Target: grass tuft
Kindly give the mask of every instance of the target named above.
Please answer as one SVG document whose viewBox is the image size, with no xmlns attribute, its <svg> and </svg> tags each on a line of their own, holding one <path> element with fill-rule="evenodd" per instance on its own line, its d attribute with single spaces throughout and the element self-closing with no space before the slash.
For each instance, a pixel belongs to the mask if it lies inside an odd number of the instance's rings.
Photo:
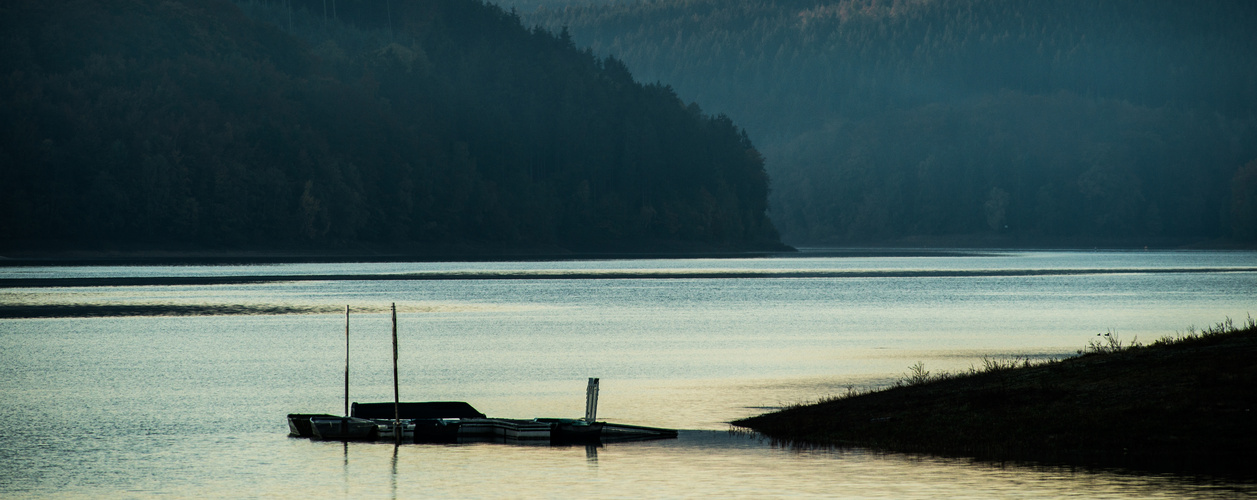
<svg viewBox="0 0 1257 500">
<path fill-rule="evenodd" d="M 1257 329 L 1257 321 L 1249 313 L 1243 326 L 1237 328 L 1232 319 L 1228 317 L 1223 321 L 1203 330 L 1198 330 L 1193 326 L 1188 327 L 1186 332 L 1178 332 L 1173 336 L 1166 336 L 1153 342 L 1152 346 L 1166 346 L 1193 342 L 1214 336 L 1232 334 L 1240 331 Z"/>
</svg>

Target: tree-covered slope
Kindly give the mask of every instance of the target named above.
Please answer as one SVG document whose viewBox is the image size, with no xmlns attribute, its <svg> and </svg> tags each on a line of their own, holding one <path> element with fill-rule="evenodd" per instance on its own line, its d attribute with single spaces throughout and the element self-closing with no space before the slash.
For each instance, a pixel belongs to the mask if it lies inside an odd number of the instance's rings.
<svg viewBox="0 0 1257 500">
<path fill-rule="evenodd" d="M 764 215 L 768 186 L 762 160 L 743 132 L 724 116 L 713 117 L 679 100 L 668 86 L 637 84 L 622 63 L 577 49 L 567 35 L 522 27 L 517 17 L 474 0 L 375 3 L 342 1 L 327 15 L 319 2 L 204 1 L 190 2 L 147 0 L 38 2 L 24 0 L 0 4 L 0 241 L 7 248 L 164 248 L 281 249 L 383 248 L 421 251 L 433 247 L 617 249 L 682 248 L 762 248 L 777 245 L 776 231 Z"/>
<path fill-rule="evenodd" d="M 1219 238 L 1257 240 L 1257 184 L 1257 59 L 1257 8 L 1250 2 L 1153 0 L 1048 1 L 1030 0 L 648 0 L 631 2 L 587 3 L 528 12 L 526 20 L 545 26 L 568 26 L 577 43 L 624 60 L 643 81 L 668 80 L 683 97 L 737 118 L 766 155 L 773 180 L 772 216 L 788 241 L 846 243 L 963 235 L 970 241 L 1043 243 L 1113 241 L 1129 244 L 1181 243 Z"/>
</svg>

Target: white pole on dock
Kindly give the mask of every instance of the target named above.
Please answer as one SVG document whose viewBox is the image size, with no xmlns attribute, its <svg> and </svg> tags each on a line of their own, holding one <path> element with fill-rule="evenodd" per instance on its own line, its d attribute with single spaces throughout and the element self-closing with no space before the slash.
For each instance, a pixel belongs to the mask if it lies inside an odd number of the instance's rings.
<svg viewBox="0 0 1257 500">
<path fill-rule="evenodd" d="M 587 396 L 585 417 L 584 420 L 591 423 L 596 420 L 597 403 L 599 388 L 599 378 L 589 378 L 587 388 Z"/>
<path fill-rule="evenodd" d="M 350 362 L 349 325 L 349 307 L 347 304 L 345 311 L 346 323 L 345 321 L 346 360 L 345 364 L 344 393 L 345 416 L 349 418 L 349 366 Z"/>
<path fill-rule="evenodd" d="M 395 401 L 395 419 L 394 426 L 395 436 L 399 442 L 401 438 L 400 417 L 400 404 L 398 384 L 398 351 L 397 322 L 396 307 L 394 302 L 392 305 L 392 322 L 393 358 L 394 385 Z"/>
</svg>

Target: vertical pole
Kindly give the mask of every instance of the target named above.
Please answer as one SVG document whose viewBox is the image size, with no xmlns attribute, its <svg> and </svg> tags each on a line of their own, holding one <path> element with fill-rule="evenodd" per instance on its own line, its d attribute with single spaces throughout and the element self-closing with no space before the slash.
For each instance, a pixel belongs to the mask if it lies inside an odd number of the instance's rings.
<svg viewBox="0 0 1257 500">
<path fill-rule="evenodd" d="M 584 421 L 592 423 L 596 420 L 597 403 L 599 388 L 599 378 L 588 378 L 586 409 Z"/>
<path fill-rule="evenodd" d="M 345 351 L 346 355 L 344 385 L 344 394 L 345 416 L 349 418 L 349 372 L 350 356 L 349 323 L 349 307 L 347 304 L 345 312 L 346 321 L 345 326 L 345 341 L 346 347 Z"/>
<path fill-rule="evenodd" d="M 397 440 L 401 440 L 400 415 L 400 404 L 398 384 L 398 349 L 397 322 L 396 307 L 394 302 L 392 305 L 392 318 L 393 362 L 394 382 L 395 404 L 395 436 Z"/>
</svg>

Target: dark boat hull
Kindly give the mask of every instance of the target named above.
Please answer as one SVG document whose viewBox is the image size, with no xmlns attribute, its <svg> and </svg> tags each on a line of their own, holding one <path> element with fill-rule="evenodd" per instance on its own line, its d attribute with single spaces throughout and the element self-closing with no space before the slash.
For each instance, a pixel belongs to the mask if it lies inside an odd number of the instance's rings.
<svg viewBox="0 0 1257 500">
<path fill-rule="evenodd" d="M 446 419 L 485 418 L 484 414 L 465 402 L 440 401 L 436 402 L 402 402 L 360 403 L 356 402 L 351 405 L 350 416 L 369 419 L 390 419 L 399 418 L 403 420 L 426 419 Z"/>
<path fill-rule="evenodd" d="M 335 416 L 326 414 L 288 414 L 287 419 L 290 431 L 290 436 L 299 437 L 304 437 L 309 438 L 314 436 L 311 424 L 310 419 L 315 417 L 324 418 L 340 418 Z"/>
<path fill-rule="evenodd" d="M 373 441 L 378 439 L 379 433 L 377 423 L 371 420 L 349 417 L 311 417 L 310 422 L 313 434 L 312 438 L 327 440 L 350 441 Z"/>
<path fill-rule="evenodd" d="M 570 419 L 540 418 L 537 421 L 551 424 L 551 442 L 557 444 L 568 444 L 597 443 L 601 442 L 602 434 L 605 423 L 601 422 L 585 422 L 584 420 Z"/>
<path fill-rule="evenodd" d="M 662 439 L 672 439 L 678 437 L 677 430 L 624 424 L 604 423 L 601 433 L 602 442 L 619 442 Z"/>
<path fill-rule="evenodd" d="M 454 443 L 458 442 L 460 422 L 456 420 L 426 419 L 413 420 L 414 428 L 413 441 L 416 443 Z"/>
</svg>

